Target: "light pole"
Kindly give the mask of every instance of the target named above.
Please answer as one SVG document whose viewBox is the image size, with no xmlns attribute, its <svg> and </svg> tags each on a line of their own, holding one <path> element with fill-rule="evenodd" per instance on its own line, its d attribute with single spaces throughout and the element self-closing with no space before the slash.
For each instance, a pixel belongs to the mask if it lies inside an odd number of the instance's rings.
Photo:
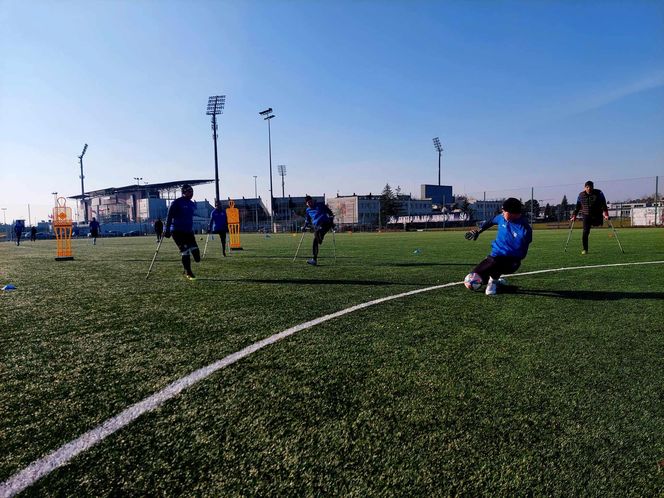
<svg viewBox="0 0 664 498">
<path fill-rule="evenodd" d="M 6 207 L 2 207 L 4 208 L 1 208 L 3 212 L 3 225 L 6 225 L 6 212 L 7 208 Z"/>
<path fill-rule="evenodd" d="M 285 198 L 285 189 L 284 178 L 286 175 L 286 165 L 278 165 L 278 170 L 279 174 L 282 178 L 282 198 Z"/>
<path fill-rule="evenodd" d="M 58 192 L 52 192 L 52 194 L 54 197 L 54 205 L 57 205 L 57 196 Z"/>
<path fill-rule="evenodd" d="M 258 230 L 258 205 L 257 186 L 257 175 L 253 175 L 254 180 L 255 184 L 255 207 L 256 227 L 257 232 Z"/>
<path fill-rule="evenodd" d="M 217 123 L 216 116 L 222 113 L 225 103 L 226 95 L 222 95 L 218 96 L 210 96 L 208 101 L 206 114 L 212 116 L 211 120 L 212 122 L 211 126 L 214 145 L 215 171 L 215 189 L 216 197 L 215 201 L 220 201 L 219 182 L 218 163 L 217 140 L 218 137 L 217 132 Z"/>
<path fill-rule="evenodd" d="M 137 181 L 137 188 L 138 186 L 137 192 L 135 196 L 136 201 L 135 202 L 135 221 L 139 223 L 139 210 L 138 203 L 139 199 L 138 197 L 140 194 L 140 182 L 144 179 L 141 177 L 133 177 L 133 179 Z"/>
<path fill-rule="evenodd" d="M 270 206 L 271 228 L 272 232 L 274 229 L 274 207 L 273 184 L 272 173 L 271 150 L 271 131 L 270 122 L 275 116 L 271 107 L 265 110 L 258 113 L 262 116 L 264 116 L 264 120 L 267 120 L 268 124 L 269 155 L 269 163 L 270 185 Z"/>
<path fill-rule="evenodd" d="M 438 184 L 440 187 L 441 183 L 441 158 L 443 149 L 440 141 L 438 137 L 437 137 L 433 139 L 434 146 L 435 148 L 438 152 Z"/>
<path fill-rule="evenodd" d="M 88 222 L 87 204 L 86 204 L 84 188 L 83 160 L 83 159 L 88 147 L 87 142 L 84 147 L 80 156 L 79 157 L 80 167 L 81 175 L 80 173 L 81 185 L 81 189 L 82 191 L 81 196 L 83 205 L 84 213 L 84 223 L 87 224 Z"/>
</svg>

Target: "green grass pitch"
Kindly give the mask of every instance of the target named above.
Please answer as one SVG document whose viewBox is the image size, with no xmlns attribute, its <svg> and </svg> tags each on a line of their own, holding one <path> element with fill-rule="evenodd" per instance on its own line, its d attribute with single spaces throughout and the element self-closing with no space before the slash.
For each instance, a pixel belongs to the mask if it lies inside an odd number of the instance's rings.
<svg viewBox="0 0 664 498">
<path fill-rule="evenodd" d="M 664 264 L 579 269 L 514 277 L 517 293 L 489 297 L 458 285 L 385 302 L 324 322 L 269 346 L 217 372 L 112 435 L 27 488 L 26 495 L 91 496 L 157 495 L 242 496 L 332 495 L 367 496 L 528 495 L 663 496 L 664 483 Z M 494 232 L 484 233 L 476 243 L 464 240 L 462 232 L 336 234 L 337 262 L 330 233 L 321 249 L 320 267 L 307 266 L 312 236 L 307 234 L 297 262 L 291 262 L 300 235 L 241 235 L 244 250 L 222 259 L 218 238 L 210 242 L 206 259 L 193 266 L 197 281 L 185 281 L 175 244 L 166 239 L 149 280 L 145 276 L 156 245 L 153 237 L 101 239 L 95 247 L 86 240 L 73 241 L 74 261 L 55 262 L 55 241 L 0 243 L 0 286 L 12 282 L 18 289 L 0 294 L 0 482 L 181 377 L 294 325 L 378 298 L 450 282 L 459 282 L 489 251 Z M 624 255 L 607 229 L 592 231 L 589 254 L 581 257 L 580 230 L 573 233 L 567 253 L 563 252 L 567 230 L 538 230 L 520 273 L 544 269 L 664 260 L 664 232 L 660 229 L 620 229 Z"/>
</svg>

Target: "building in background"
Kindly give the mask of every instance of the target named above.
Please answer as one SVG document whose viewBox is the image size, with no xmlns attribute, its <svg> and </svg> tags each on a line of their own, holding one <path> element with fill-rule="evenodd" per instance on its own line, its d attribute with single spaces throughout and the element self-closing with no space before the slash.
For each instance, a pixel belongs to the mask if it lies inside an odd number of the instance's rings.
<svg viewBox="0 0 664 498">
<path fill-rule="evenodd" d="M 347 196 L 338 196 L 327 200 L 327 204 L 335 215 L 335 223 L 341 228 L 370 228 L 378 225 L 380 212 L 380 196 L 371 194 L 367 195 L 358 195 L 355 194 Z"/>
</svg>

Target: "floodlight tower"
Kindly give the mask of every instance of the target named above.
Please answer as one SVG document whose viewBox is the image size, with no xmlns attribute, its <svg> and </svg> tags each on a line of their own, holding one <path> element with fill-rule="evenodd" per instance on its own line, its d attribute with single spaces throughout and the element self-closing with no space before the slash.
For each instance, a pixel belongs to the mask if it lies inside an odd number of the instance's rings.
<svg viewBox="0 0 664 498">
<path fill-rule="evenodd" d="M 271 119 L 275 117 L 272 107 L 258 113 L 268 122 L 268 129 L 269 151 L 269 163 L 270 185 L 270 206 L 271 226 L 271 230 L 274 230 L 274 207 L 273 184 L 272 173 L 271 150 L 271 132 L 270 123 Z"/>
<path fill-rule="evenodd" d="M 257 175 L 253 175 L 255 186 L 255 205 L 256 225 L 256 229 L 258 232 L 258 205 L 257 186 Z"/>
<path fill-rule="evenodd" d="M 278 172 L 279 174 L 282 178 L 282 197 L 285 198 L 285 185 L 284 178 L 286 175 L 286 165 L 278 165 Z"/>
<path fill-rule="evenodd" d="M 0 208 L 3 212 L 3 225 L 6 225 L 6 212 L 7 208 L 5 207 L 1 208 Z"/>
<path fill-rule="evenodd" d="M 81 197 L 83 205 L 84 211 L 84 221 L 86 225 L 88 223 L 88 219 L 87 206 L 85 198 L 84 185 L 83 162 L 83 158 L 88 148 L 88 144 L 86 142 L 83 149 L 81 154 L 79 157 L 81 175 L 80 173 L 81 184 L 81 188 L 82 192 Z"/>
<path fill-rule="evenodd" d="M 441 158 L 443 149 L 440 141 L 438 137 L 434 137 L 433 141 L 435 149 L 438 151 L 438 184 L 440 187 L 441 183 Z"/>
<path fill-rule="evenodd" d="M 218 96 L 210 96 L 208 101 L 206 114 L 212 116 L 211 120 L 212 122 L 211 126 L 213 133 L 214 148 L 215 168 L 215 185 L 216 201 L 220 200 L 219 184 L 218 163 L 217 140 L 217 123 L 216 116 L 222 113 L 225 103 L 226 95 L 222 95 Z"/>
</svg>

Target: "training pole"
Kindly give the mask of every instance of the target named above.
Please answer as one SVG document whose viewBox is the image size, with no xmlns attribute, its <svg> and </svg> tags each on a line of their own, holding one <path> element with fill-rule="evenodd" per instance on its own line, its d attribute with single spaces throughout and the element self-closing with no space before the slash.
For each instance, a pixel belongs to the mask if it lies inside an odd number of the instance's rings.
<svg viewBox="0 0 664 498">
<path fill-rule="evenodd" d="M 146 276 L 146 280 L 147 280 L 149 276 L 155 262 L 157 256 L 164 237 L 162 236 L 160 239 L 158 244 L 154 255 Z"/>
<path fill-rule="evenodd" d="M 607 220 L 613 232 L 615 238 L 618 243 L 620 249 L 623 254 L 625 253 L 622 246 L 620 242 L 616 231 L 610 219 Z"/>
<path fill-rule="evenodd" d="M 566 252 L 568 245 L 572 232 L 572 230 L 574 225 L 574 221 L 571 221 L 568 236 L 565 244 L 564 251 L 565 252 Z"/>
<path fill-rule="evenodd" d="M 294 257 L 292 261 L 295 262 L 297 257 L 302 243 L 306 232 L 305 231 L 304 229 L 303 229 L 301 238 L 298 244 L 296 252 Z"/>
<path fill-rule="evenodd" d="M 206 254 L 209 240 L 210 236 L 210 235 L 209 231 L 206 238 L 205 246 L 204 247 L 204 251 L 201 259 L 204 259 Z"/>
<path fill-rule="evenodd" d="M 336 266 L 337 257 L 336 248 L 336 244 L 335 231 L 333 228 L 332 232 L 333 236 L 333 240 L 334 258 L 334 262 Z"/>
</svg>

